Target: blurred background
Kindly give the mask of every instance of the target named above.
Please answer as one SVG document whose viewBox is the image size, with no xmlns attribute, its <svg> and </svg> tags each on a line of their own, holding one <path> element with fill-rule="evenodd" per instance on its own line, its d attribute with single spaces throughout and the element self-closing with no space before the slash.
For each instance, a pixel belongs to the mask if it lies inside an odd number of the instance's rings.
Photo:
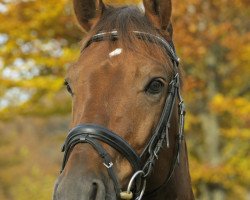
<svg viewBox="0 0 250 200">
<path fill-rule="evenodd" d="M 0 0 L 0 200 L 25 200 L 32 199 L 47 200 L 51 199 L 54 183 L 59 172 L 62 159 L 60 148 L 66 136 L 70 119 L 71 101 L 63 85 L 65 72 L 69 64 L 75 61 L 79 54 L 80 41 L 84 35 L 77 27 L 73 12 L 71 0 Z M 173 0 L 173 11 L 174 39 L 185 73 L 185 80 L 184 95 L 187 107 L 186 137 L 189 153 L 189 160 L 194 192 L 197 200 L 250 200 L 250 194 L 250 69 L 250 11 L 249 0 Z M 130 3 L 139 4 L 141 1 L 129 0 L 112 0 L 113 3 Z"/>
</svg>

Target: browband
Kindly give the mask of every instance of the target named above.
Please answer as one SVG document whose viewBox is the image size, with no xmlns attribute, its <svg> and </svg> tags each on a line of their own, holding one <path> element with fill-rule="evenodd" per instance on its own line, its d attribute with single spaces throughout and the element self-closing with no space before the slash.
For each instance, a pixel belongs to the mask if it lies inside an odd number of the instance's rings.
<svg viewBox="0 0 250 200">
<path fill-rule="evenodd" d="M 148 41 L 152 43 L 158 44 L 163 47 L 170 57 L 175 63 L 179 64 L 179 59 L 176 54 L 174 46 L 172 42 L 169 43 L 162 38 L 163 37 L 158 36 L 148 33 L 137 31 L 132 31 L 136 36 L 137 38 L 142 40 L 144 41 Z M 94 42 L 99 42 L 105 40 L 107 40 L 114 41 L 119 39 L 119 36 L 118 31 L 114 30 L 115 31 L 107 32 L 102 32 L 95 35 L 85 44 L 82 50 L 82 51 Z"/>
</svg>

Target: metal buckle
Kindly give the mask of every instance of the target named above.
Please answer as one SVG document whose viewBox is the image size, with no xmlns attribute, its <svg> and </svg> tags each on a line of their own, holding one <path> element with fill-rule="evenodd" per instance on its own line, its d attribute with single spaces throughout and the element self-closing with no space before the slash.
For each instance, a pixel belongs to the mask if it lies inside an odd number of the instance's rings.
<svg viewBox="0 0 250 200">
<path fill-rule="evenodd" d="M 87 134 L 82 136 L 78 139 L 83 142 L 86 141 L 86 140 L 88 136 Z"/>
<path fill-rule="evenodd" d="M 181 100 L 179 104 L 179 109 L 180 115 L 185 115 L 186 111 L 185 110 L 185 105 L 183 100 Z"/>
<path fill-rule="evenodd" d="M 112 162 L 109 162 L 108 166 L 106 163 L 103 163 L 104 166 L 109 169 L 110 168 L 114 165 L 113 164 Z"/>
</svg>

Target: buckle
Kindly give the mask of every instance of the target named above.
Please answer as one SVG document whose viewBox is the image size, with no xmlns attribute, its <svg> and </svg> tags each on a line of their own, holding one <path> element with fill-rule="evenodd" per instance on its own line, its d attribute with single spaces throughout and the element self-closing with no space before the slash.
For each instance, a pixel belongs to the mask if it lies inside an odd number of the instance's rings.
<svg viewBox="0 0 250 200">
<path fill-rule="evenodd" d="M 179 104 L 179 114 L 181 115 L 185 115 L 186 113 L 185 105 L 183 101 L 183 99 Z"/>
<path fill-rule="evenodd" d="M 113 164 L 112 162 L 107 163 L 109 164 L 103 163 L 103 164 L 105 167 L 109 169 L 110 168 L 114 165 Z"/>
<path fill-rule="evenodd" d="M 79 140 L 83 142 L 86 141 L 86 140 L 88 136 L 87 134 L 85 135 L 80 137 Z"/>
</svg>

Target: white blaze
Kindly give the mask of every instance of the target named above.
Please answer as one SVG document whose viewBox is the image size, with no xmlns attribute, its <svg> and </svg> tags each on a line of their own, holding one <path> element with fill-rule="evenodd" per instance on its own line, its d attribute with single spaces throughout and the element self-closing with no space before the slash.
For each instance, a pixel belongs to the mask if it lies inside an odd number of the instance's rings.
<svg viewBox="0 0 250 200">
<path fill-rule="evenodd" d="M 117 56 L 118 55 L 122 53 L 122 49 L 120 48 L 118 48 L 113 51 L 109 53 L 109 57 Z"/>
</svg>

